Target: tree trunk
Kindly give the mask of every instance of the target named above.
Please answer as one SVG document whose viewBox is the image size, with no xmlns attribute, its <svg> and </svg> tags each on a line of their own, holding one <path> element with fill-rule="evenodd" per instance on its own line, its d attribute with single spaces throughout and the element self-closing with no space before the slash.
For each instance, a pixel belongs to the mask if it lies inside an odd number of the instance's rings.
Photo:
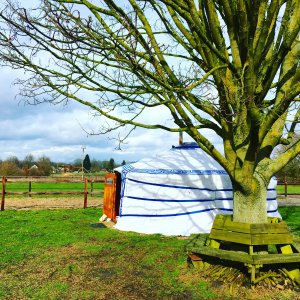
<svg viewBox="0 0 300 300">
<path fill-rule="evenodd" d="M 260 178 L 256 177 L 251 187 L 247 187 L 247 192 L 243 189 L 234 186 L 234 190 L 233 194 L 234 198 L 233 211 L 233 220 L 237 222 L 250 223 L 267 223 L 267 187 L 264 181 Z"/>
</svg>

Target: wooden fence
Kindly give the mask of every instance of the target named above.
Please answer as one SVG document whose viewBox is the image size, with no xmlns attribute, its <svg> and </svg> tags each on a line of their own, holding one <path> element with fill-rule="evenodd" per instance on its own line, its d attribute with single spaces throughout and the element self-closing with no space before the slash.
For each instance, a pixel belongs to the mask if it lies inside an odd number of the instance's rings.
<svg viewBox="0 0 300 300">
<path fill-rule="evenodd" d="M 89 178 L 85 177 L 83 180 L 78 178 L 66 178 L 60 177 L 62 178 L 50 177 L 7 177 L 3 176 L 2 179 L 1 208 L 0 208 L 2 212 L 5 208 L 5 200 L 7 196 L 16 195 L 27 195 L 30 197 L 33 195 L 83 195 L 83 208 L 87 208 L 88 195 L 94 196 L 92 195 L 96 194 L 99 196 L 103 196 L 103 192 L 99 193 L 100 192 L 94 193 L 94 183 L 104 183 L 104 178 Z M 32 183 L 83 183 L 83 190 L 79 191 L 60 191 L 62 190 L 54 191 L 38 191 L 36 192 L 32 191 Z M 16 182 L 28 182 L 28 191 L 7 191 L 7 184 Z"/>
<path fill-rule="evenodd" d="M 288 186 L 300 186 L 300 181 L 292 181 L 282 180 L 278 180 L 277 185 L 280 186 L 284 186 L 284 192 L 282 193 L 277 193 L 277 195 L 284 195 L 285 197 L 290 196 L 295 196 L 299 195 L 300 197 L 300 193 L 288 193 Z"/>
</svg>

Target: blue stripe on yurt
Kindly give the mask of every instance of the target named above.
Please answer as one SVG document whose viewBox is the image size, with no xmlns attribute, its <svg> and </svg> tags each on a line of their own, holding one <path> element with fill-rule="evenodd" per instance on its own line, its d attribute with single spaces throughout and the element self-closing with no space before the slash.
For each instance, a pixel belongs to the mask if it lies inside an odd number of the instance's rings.
<svg viewBox="0 0 300 300">
<path fill-rule="evenodd" d="M 180 200 L 162 199 L 145 198 L 141 197 L 127 196 L 125 197 L 136 200 L 148 201 L 161 202 L 212 202 L 215 200 L 213 199 L 200 199 L 188 200 L 190 199 L 184 200 Z"/>
<path fill-rule="evenodd" d="M 133 170 L 135 168 L 130 164 L 126 165 L 124 165 L 122 169 L 123 172 L 127 173 Z"/>
<path fill-rule="evenodd" d="M 194 214 L 201 213 L 209 211 L 215 210 L 215 208 L 207 208 L 209 209 L 205 209 L 196 211 L 182 213 L 172 214 L 153 215 L 143 214 L 124 214 L 120 216 L 122 217 L 171 217 L 176 216 L 189 215 Z"/>
<path fill-rule="evenodd" d="M 141 201 L 145 201 L 162 202 L 204 202 L 223 201 L 233 201 L 233 198 L 228 198 L 210 199 L 195 199 L 191 200 L 187 199 L 178 200 L 166 199 L 157 199 L 141 197 L 130 196 L 126 196 L 127 198 Z M 277 199 L 275 198 L 269 198 L 271 199 L 267 199 L 267 201 L 273 201 Z"/>
<path fill-rule="evenodd" d="M 222 208 L 218 208 L 218 210 L 227 211 L 229 211 L 233 212 L 233 209 Z M 277 209 L 273 210 L 268 210 L 267 213 L 274 213 L 278 211 Z"/>
<path fill-rule="evenodd" d="M 199 190 L 209 191 L 214 192 L 229 191 L 233 191 L 232 188 L 228 189 L 217 189 L 201 188 L 185 186 L 168 185 L 164 184 L 154 183 L 137 180 L 136 179 L 126 178 L 126 180 L 147 185 L 158 186 L 170 188 L 184 189 Z M 268 191 L 275 191 L 275 189 L 268 189 Z"/>
<path fill-rule="evenodd" d="M 169 169 L 132 169 L 127 172 L 137 173 L 154 174 L 166 174 L 171 175 L 169 174 L 182 175 L 227 175 L 227 172 L 224 170 L 187 170 Z"/>
<path fill-rule="evenodd" d="M 215 191 L 214 189 L 202 188 L 193 187 L 185 186 L 181 186 L 169 185 L 154 183 L 146 182 L 133 179 L 127 178 L 127 180 L 138 183 L 144 184 L 146 185 L 159 186 L 171 188 L 183 189 L 200 190 L 210 191 L 214 192 Z"/>
<path fill-rule="evenodd" d="M 185 143 L 182 145 L 176 146 L 172 146 L 172 149 L 170 150 L 183 150 L 181 149 L 187 150 L 196 149 L 200 149 L 199 145 L 195 142 L 191 142 L 189 143 Z"/>
<path fill-rule="evenodd" d="M 231 197 L 229 198 L 219 198 L 213 200 L 215 201 L 233 201 L 233 198 Z M 272 201 L 276 200 L 276 198 L 267 198 L 267 201 Z"/>
</svg>

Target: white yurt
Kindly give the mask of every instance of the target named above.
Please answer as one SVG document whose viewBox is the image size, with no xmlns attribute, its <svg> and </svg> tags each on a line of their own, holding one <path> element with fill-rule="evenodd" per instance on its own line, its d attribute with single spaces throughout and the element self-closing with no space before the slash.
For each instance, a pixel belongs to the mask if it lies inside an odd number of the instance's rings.
<svg viewBox="0 0 300 300">
<path fill-rule="evenodd" d="M 229 177 L 224 169 L 194 143 L 184 143 L 167 151 L 160 153 L 153 157 L 144 159 L 132 164 L 126 165 L 115 170 L 121 173 L 121 193 L 119 214 L 115 228 L 122 230 L 144 233 L 157 233 L 167 235 L 181 235 L 185 236 L 195 233 L 209 233 L 216 214 L 232 214 L 233 200 L 232 185 Z M 268 188 L 267 199 L 268 215 L 274 217 L 280 217 L 276 197 L 276 180 L 272 179 Z"/>
</svg>

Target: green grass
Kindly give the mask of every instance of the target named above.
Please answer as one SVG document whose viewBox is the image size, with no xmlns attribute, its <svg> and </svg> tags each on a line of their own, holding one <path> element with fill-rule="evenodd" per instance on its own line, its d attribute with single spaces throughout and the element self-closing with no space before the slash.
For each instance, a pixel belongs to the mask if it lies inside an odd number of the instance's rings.
<svg viewBox="0 0 300 300">
<path fill-rule="evenodd" d="M 97 222 L 102 212 L 98 209 L 90 208 L 84 209 L 21 211 L 5 211 L 0 213 L 0 299 L 177 299 L 236 299 L 231 297 L 228 290 L 218 290 L 203 278 L 198 270 L 191 270 L 186 268 L 186 257 L 184 249 L 187 239 L 157 235 L 144 235 L 131 232 L 124 232 L 108 228 Z M 279 210 L 292 229 L 298 242 L 300 237 L 299 233 L 300 225 L 300 207 L 284 207 Z M 297 299 L 276 292 L 276 298 L 272 298 L 268 293 L 267 298 L 257 297 L 263 299 Z M 207 235 L 202 235 L 203 241 Z"/>
<path fill-rule="evenodd" d="M 178 281 L 179 269 L 185 267 L 184 247 L 186 240 L 158 235 L 145 235 L 123 232 L 101 226 L 97 221 L 101 215 L 101 211 L 97 209 L 75 210 L 11 211 L 5 211 L 1 213 L 0 238 L 1 243 L 0 252 L 0 299 L 110 299 L 114 298 L 133 299 L 183 299 L 188 298 L 203 299 L 198 290 L 193 287 Z"/>
<path fill-rule="evenodd" d="M 74 172 L 74 173 L 55 173 L 50 175 L 50 177 L 57 178 L 61 178 L 65 176 L 67 174 L 69 178 L 70 177 L 76 178 L 81 178 L 82 176 L 81 170 L 79 173 Z M 103 177 L 109 172 L 107 171 L 96 171 L 98 172 L 94 172 L 84 173 L 85 178 L 86 177 Z"/>
<path fill-rule="evenodd" d="M 299 194 L 300 196 L 300 186 L 298 185 L 288 185 L 287 188 L 287 193 L 290 194 Z M 284 186 L 282 185 L 280 185 L 276 187 L 276 189 L 277 193 L 282 194 L 286 193 L 285 192 Z"/>
<path fill-rule="evenodd" d="M 294 235 L 297 240 L 297 241 L 300 245 L 300 206 L 286 206 L 284 207 L 280 207 L 279 210 L 284 221 L 285 220 L 287 222 Z"/>
<path fill-rule="evenodd" d="M 84 191 L 84 183 L 80 182 L 32 182 L 31 187 L 31 191 L 34 192 L 77 192 L 79 193 Z M 29 190 L 29 186 L 28 182 L 8 182 L 6 185 L 6 192 L 28 192 Z M 99 193 L 103 192 L 104 188 L 104 183 L 100 182 L 102 183 L 93 183 L 93 192 L 98 193 Z M 88 185 L 88 191 L 90 191 L 91 187 L 90 182 Z"/>
</svg>

